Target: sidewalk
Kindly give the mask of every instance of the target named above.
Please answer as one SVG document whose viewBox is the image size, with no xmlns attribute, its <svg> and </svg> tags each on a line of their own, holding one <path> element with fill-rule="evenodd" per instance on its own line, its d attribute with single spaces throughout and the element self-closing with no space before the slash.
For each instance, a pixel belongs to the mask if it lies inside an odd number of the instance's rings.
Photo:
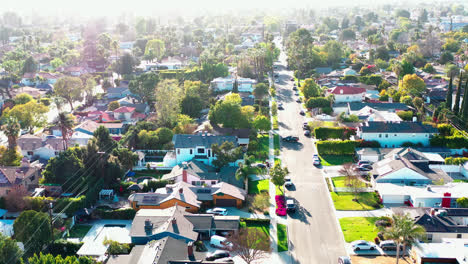
<svg viewBox="0 0 468 264">
<path fill-rule="evenodd" d="M 387 208 L 382 208 L 380 209 L 368 211 L 342 211 L 336 210 L 335 212 L 336 216 L 338 219 L 346 217 L 376 217 L 385 216 L 389 216 L 393 215 L 391 209 Z"/>
</svg>

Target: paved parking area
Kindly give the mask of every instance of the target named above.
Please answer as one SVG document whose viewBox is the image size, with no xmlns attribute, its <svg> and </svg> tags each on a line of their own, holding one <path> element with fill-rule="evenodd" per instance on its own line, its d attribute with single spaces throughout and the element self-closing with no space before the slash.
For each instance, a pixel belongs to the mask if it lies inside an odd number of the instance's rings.
<svg viewBox="0 0 468 264">
<path fill-rule="evenodd" d="M 350 243 L 346 243 L 345 247 L 348 254 L 351 256 L 355 255 L 356 256 L 396 256 L 396 251 L 384 251 L 378 246 L 377 245 L 375 250 L 366 250 L 354 251 L 351 247 Z M 379 262 L 373 262 L 376 263 L 381 263 Z"/>
<path fill-rule="evenodd" d="M 351 260 L 353 264 L 392 264 L 396 263 L 396 259 L 395 257 L 387 256 L 351 256 Z M 413 263 L 408 257 L 406 258 L 400 258 L 399 263 L 404 264 L 411 264 Z"/>
<path fill-rule="evenodd" d="M 242 209 L 239 209 L 235 207 L 224 207 L 227 209 L 228 213 L 228 215 L 234 216 L 238 216 L 242 218 L 258 218 L 263 219 L 270 218 L 261 213 L 262 214 L 251 213 L 246 210 Z"/>
</svg>

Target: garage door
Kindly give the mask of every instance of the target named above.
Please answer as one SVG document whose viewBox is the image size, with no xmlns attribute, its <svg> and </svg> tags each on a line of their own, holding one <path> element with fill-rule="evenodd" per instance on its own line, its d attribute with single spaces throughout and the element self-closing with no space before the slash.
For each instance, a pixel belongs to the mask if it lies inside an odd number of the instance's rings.
<svg viewBox="0 0 468 264">
<path fill-rule="evenodd" d="M 390 204 L 403 204 L 405 200 L 405 196 L 403 195 L 383 195 L 382 199 L 383 201 L 383 203 Z"/>
<path fill-rule="evenodd" d="M 234 199 L 216 199 L 216 206 L 223 207 L 236 207 L 236 200 Z"/>
</svg>

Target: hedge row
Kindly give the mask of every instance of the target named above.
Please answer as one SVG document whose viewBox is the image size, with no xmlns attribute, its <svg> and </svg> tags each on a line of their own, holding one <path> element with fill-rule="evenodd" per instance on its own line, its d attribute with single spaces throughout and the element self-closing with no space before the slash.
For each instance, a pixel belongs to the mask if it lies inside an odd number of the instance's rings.
<svg viewBox="0 0 468 264">
<path fill-rule="evenodd" d="M 314 129 L 314 132 L 315 136 L 318 140 L 337 139 L 349 139 L 350 136 L 356 134 L 356 130 L 352 128 L 344 127 L 318 127 Z"/>
<path fill-rule="evenodd" d="M 320 155 L 353 155 L 355 152 L 355 148 L 358 143 L 358 142 L 350 140 L 340 141 L 331 141 L 325 140 L 327 141 L 319 141 L 315 144 L 317 144 L 317 149 Z"/>
<path fill-rule="evenodd" d="M 126 208 L 128 209 L 109 210 L 97 209 L 93 212 L 102 219 L 113 219 L 132 220 L 135 216 L 136 212 L 135 210 L 131 208 Z"/>
<path fill-rule="evenodd" d="M 450 165 L 462 165 L 466 162 L 468 161 L 468 158 L 466 157 L 452 158 L 454 157 L 448 157 L 446 158 L 445 159 L 445 164 Z"/>
<path fill-rule="evenodd" d="M 468 139 L 461 135 L 457 135 L 445 137 L 440 135 L 437 135 L 430 139 L 430 142 L 431 146 L 442 147 L 452 148 L 453 149 L 468 148 Z"/>
<path fill-rule="evenodd" d="M 249 218 L 240 218 L 241 223 L 242 222 L 253 224 L 270 224 L 270 219 L 265 219 Z"/>
<path fill-rule="evenodd" d="M 49 245 L 48 250 L 49 253 L 55 256 L 60 255 L 65 258 L 65 257 L 70 256 L 75 256 L 78 250 L 82 247 L 83 243 L 75 243 L 62 239 L 58 239 L 60 240 L 56 240 Z"/>
</svg>

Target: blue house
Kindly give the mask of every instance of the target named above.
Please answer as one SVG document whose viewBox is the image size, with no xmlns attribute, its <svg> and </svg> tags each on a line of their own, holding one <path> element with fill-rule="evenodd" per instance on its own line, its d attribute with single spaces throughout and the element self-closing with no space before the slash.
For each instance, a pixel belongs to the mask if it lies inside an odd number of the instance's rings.
<svg viewBox="0 0 468 264">
<path fill-rule="evenodd" d="M 120 99 L 130 95 L 132 95 L 128 87 L 116 87 L 114 88 L 109 88 L 107 91 L 107 98 L 112 99 Z"/>
</svg>

